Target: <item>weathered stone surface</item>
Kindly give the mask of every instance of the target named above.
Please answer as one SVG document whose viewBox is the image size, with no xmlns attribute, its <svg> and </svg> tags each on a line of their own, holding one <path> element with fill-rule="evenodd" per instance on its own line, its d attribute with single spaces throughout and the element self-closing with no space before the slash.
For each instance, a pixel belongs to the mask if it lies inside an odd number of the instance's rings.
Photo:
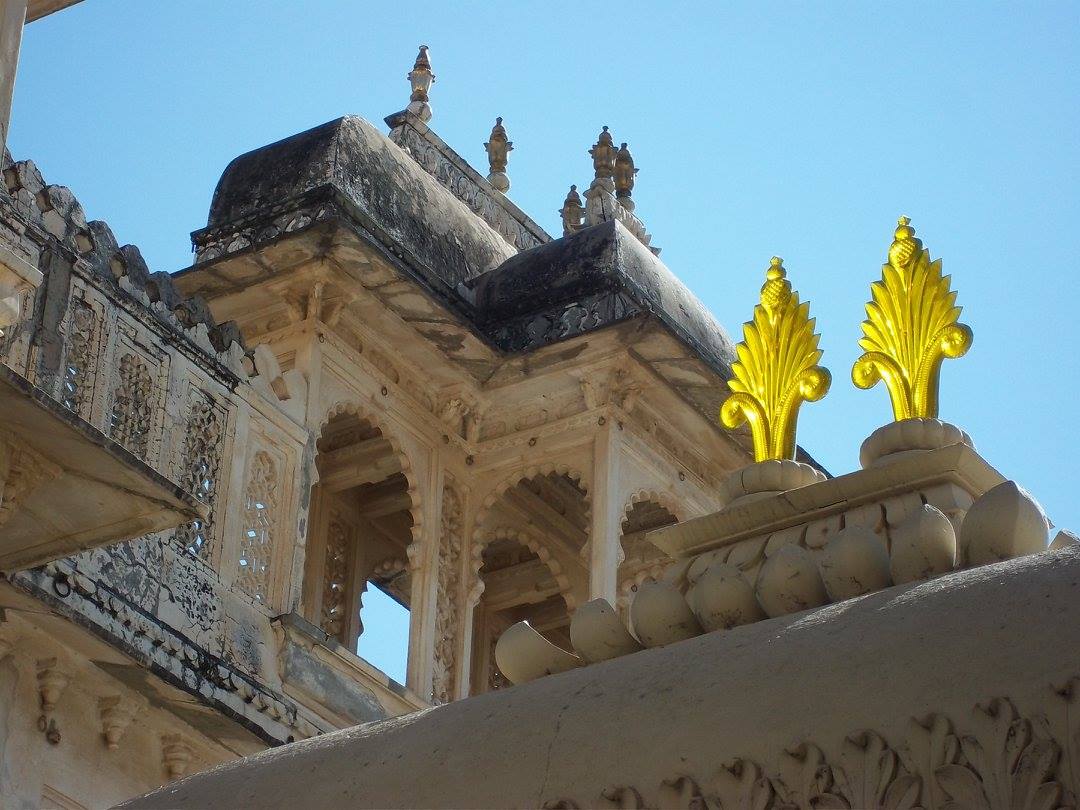
<svg viewBox="0 0 1080 810">
<path fill-rule="evenodd" d="M 956 761 L 958 736 L 973 735 L 1005 764 L 999 772 L 986 756 L 967 777 L 976 785 L 1010 785 L 1017 755 L 1030 743 L 1069 750 L 1072 692 L 1058 693 L 1051 685 L 1068 684 L 1080 671 L 1080 550 L 1063 550 L 954 573 L 920 585 L 896 587 L 811 614 L 777 618 L 627 656 L 430 711 L 343 731 L 330 739 L 305 741 L 201 774 L 124 805 L 130 808 L 352 806 L 359 807 L 606 806 L 602 796 L 632 791 L 645 799 L 639 806 L 661 806 L 654 791 L 681 776 L 702 790 L 737 797 L 738 773 L 746 774 L 745 791 L 757 785 L 765 795 L 809 796 L 802 806 L 823 806 L 835 779 L 833 806 L 870 807 L 858 787 L 859 748 L 845 741 L 864 739 L 867 728 L 888 747 L 865 760 L 875 767 L 879 756 L 889 757 L 868 781 L 884 790 L 898 776 L 895 751 L 910 743 L 913 752 L 937 752 L 910 760 L 928 796 L 943 797 L 940 755 Z M 1067 766 L 1039 772 L 1037 781 L 1061 780 L 1054 790 L 1078 788 Z M 1047 715 L 1057 743 L 1024 719 Z M 484 773 L 484 779 L 461 779 L 462 773 Z M 928 746 L 931 728 L 942 749 Z M 1019 746 L 1010 759 L 1007 739 Z M 598 744 L 598 735 L 619 744 Z"/>
<path fill-rule="evenodd" d="M 496 269 L 466 284 L 477 316 L 487 332 L 509 351 L 525 350 L 575 334 L 604 327 L 637 314 L 651 314 L 701 355 L 716 372 L 727 378 L 735 351 L 731 339 L 699 300 L 673 275 L 669 269 L 620 223 L 611 220 L 516 255 Z"/>
<path fill-rule="evenodd" d="M 383 244 L 391 247 L 417 274 L 440 287 L 454 287 L 460 282 L 498 265 L 515 251 L 509 244 L 382 134 L 361 118 L 349 115 L 241 156 L 228 165 L 215 191 L 206 228 L 193 234 L 201 262 L 248 246 L 258 239 L 272 217 L 303 199 L 338 204 L 358 224 Z M 316 221 L 312 214 L 300 213 L 285 225 L 284 231 L 295 231 Z"/>
</svg>

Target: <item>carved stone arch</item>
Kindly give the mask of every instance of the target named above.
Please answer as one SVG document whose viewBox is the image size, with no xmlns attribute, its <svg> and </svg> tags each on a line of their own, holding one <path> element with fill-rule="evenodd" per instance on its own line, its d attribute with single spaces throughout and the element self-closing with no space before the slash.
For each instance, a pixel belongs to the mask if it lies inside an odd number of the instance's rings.
<svg viewBox="0 0 1080 810">
<path fill-rule="evenodd" d="M 345 400 L 338 402 L 329 408 L 320 422 L 316 436 L 320 435 L 330 421 L 336 417 L 343 415 L 351 415 L 368 422 L 379 431 L 382 436 L 389 444 L 399 463 L 408 486 L 407 491 L 410 503 L 408 511 L 412 521 L 411 530 L 411 541 L 407 551 L 410 566 L 415 566 L 419 558 L 423 518 L 422 505 L 416 474 L 411 461 L 395 431 L 387 426 L 386 420 L 379 415 L 376 410 L 354 400 Z M 318 471 L 316 467 L 313 471 L 313 484 L 318 482 Z"/>
<path fill-rule="evenodd" d="M 644 488 L 635 491 L 627 500 L 623 510 L 623 522 L 636 505 L 643 502 L 653 502 L 667 510 L 680 522 L 686 519 L 686 510 L 685 505 L 670 493 L 654 489 Z"/>
<path fill-rule="evenodd" d="M 484 525 L 491 510 L 510 488 L 523 481 L 542 475 L 557 474 L 566 476 L 576 484 L 583 491 L 587 515 L 590 508 L 590 491 L 591 483 L 583 470 L 564 463 L 547 462 L 520 467 L 503 479 L 484 497 L 477 512 L 473 530 L 474 546 L 484 529 Z"/>
<path fill-rule="evenodd" d="M 471 586 L 468 595 L 469 604 L 473 606 L 478 604 L 484 590 L 484 584 L 480 576 L 480 570 L 483 565 L 483 551 L 489 544 L 498 540 L 508 539 L 513 540 L 530 549 L 541 560 L 551 573 L 559 587 L 561 596 L 566 603 L 568 611 L 572 612 L 576 606 L 576 600 L 571 591 L 571 584 L 560 562 L 554 558 L 549 550 L 535 534 L 510 527 L 499 527 L 479 535 L 471 550 L 469 568 Z"/>
<path fill-rule="evenodd" d="M 632 493 L 625 503 L 620 524 L 618 563 L 621 568 L 626 560 L 626 550 L 624 542 L 626 523 L 639 504 L 654 504 L 662 508 L 678 523 L 686 518 L 686 506 L 671 493 L 649 488 L 641 488 Z M 654 564 L 638 568 L 628 575 L 620 571 L 617 600 L 619 608 L 624 609 L 628 606 L 632 592 L 645 581 L 658 579 L 671 563 L 669 558 L 657 559 Z"/>
</svg>

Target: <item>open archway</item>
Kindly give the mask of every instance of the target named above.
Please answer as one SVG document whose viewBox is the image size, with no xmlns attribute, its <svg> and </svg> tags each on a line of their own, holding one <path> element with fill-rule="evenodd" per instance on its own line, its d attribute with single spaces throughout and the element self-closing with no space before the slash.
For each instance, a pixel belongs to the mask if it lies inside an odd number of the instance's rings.
<svg viewBox="0 0 1080 810">
<path fill-rule="evenodd" d="M 414 537 L 416 506 L 408 475 L 408 461 L 373 418 L 355 409 L 342 408 L 329 415 L 317 441 L 316 467 L 320 478 L 312 492 L 304 592 L 307 618 L 340 643 L 395 676 L 403 675 L 408 646 L 407 616 L 395 618 L 394 611 L 408 611 L 412 587 L 407 551 Z M 397 628 L 392 634 L 380 633 L 377 645 L 372 631 L 365 637 L 364 595 L 373 588 L 381 592 L 378 614 Z"/>
<path fill-rule="evenodd" d="M 471 690 L 474 694 L 500 687 L 504 682 L 494 662 L 493 647 L 503 629 L 518 621 L 526 620 L 539 632 L 561 647 L 569 648 L 569 622 L 574 606 L 588 594 L 587 540 L 590 524 L 586 491 L 578 479 L 567 472 L 552 470 L 520 477 L 499 488 L 482 513 L 472 552 L 472 566 L 478 597 L 473 612 Z"/>
</svg>

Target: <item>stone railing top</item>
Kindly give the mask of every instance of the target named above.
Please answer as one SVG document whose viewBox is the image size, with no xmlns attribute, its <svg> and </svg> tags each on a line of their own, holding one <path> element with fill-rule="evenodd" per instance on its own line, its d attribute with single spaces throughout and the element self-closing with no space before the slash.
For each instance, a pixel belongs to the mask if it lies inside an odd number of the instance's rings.
<svg viewBox="0 0 1080 810">
<path fill-rule="evenodd" d="M 898 458 L 893 462 L 850 473 L 758 499 L 733 504 L 724 510 L 653 531 L 646 536 L 649 541 L 673 557 L 687 558 L 749 538 L 801 525 L 895 495 L 916 491 L 938 484 L 955 484 L 975 499 L 1006 479 L 968 444 L 955 444 Z"/>
<path fill-rule="evenodd" d="M 524 250 L 551 241 L 551 236 L 522 210 L 496 189 L 420 119 L 405 110 L 387 117 L 385 121 L 391 128 L 390 139 L 407 152 L 428 172 L 447 188 L 518 250 Z"/>
</svg>

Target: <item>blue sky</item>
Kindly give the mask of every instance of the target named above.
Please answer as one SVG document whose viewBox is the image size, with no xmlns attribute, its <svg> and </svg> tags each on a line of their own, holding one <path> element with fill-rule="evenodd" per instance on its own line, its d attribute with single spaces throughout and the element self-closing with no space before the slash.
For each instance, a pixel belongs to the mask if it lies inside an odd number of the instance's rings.
<svg viewBox="0 0 1080 810">
<path fill-rule="evenodd" d="M 509 167 L 511 198 L 553 233 L 568 185 L 592 179 L 588 150 L 603 124 L 629 143 L 640 170 L 634 198 L 664 260 L 736 336 L 754 304 L 770 255 L 782 255 L 796 288 L 811 302 L 834 383 L 830 396 L 802 412 L 799 441 L 836 474 L 855 468 L 861 439 L 891 417 L 885 390 L 856 391 L 848 380 L 869 285 L 879 274 L 898 214 L 908 214 L 934 257 L 943 257 L 976 340 L 970 354 L 943 367 L 942 417 L 965 428 L 989 462 L 1034 493 L 1057 525 L 1080 531 L 1080 503 L 1068 466 L 1079 452 L 1076 258 L 1080 250 L 1080 63 L 1080 3 L 868 3 L 363 3 L 347 0 L 145 2 L 89 0 L 26 29 L 9 146 L 17 159 L 32 157 L 50 182 L 70 185 L 91 218 L 108 220 L 120 241 L 139 245 L 153 270 L 178 270 L 191 262 L 188 233 L 204 224 L 213 187 L 228 160 L 241 153 L 350 112 L 376 122 L 408 103 L 407 73 L 420 41 L 429 45 L 435 71 L 433 128 L 475 166 L 485 167 L 482 144 L 500 114 L 515 145 Z"/>
</svg>

